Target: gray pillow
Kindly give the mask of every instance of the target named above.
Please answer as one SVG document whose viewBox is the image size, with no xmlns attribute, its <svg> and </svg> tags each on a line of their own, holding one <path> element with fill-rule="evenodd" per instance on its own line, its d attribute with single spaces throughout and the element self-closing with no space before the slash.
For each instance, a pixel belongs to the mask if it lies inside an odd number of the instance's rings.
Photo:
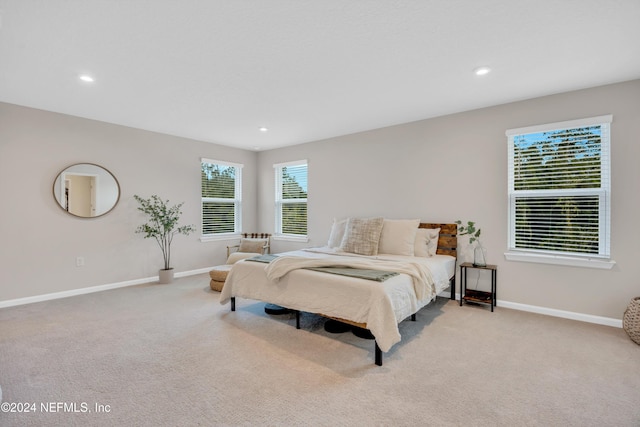
<svg viewBox="0 0 640 427">
<path fill-rule="evenodd" d="M 340 247 L 341 251 L 363 255 L 377 255 L 380 237 L 383 225 L 384 218 L 380 217 L 378 218 L 349 218 L 346 225 L 344 235 Z"/>
</svg>

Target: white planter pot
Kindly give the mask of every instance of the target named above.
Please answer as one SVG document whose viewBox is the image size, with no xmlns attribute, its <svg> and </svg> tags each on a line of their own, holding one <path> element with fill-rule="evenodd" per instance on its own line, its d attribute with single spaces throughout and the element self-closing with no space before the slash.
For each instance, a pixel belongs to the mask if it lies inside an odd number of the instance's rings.
<svg viewBox="0 0 640 427">
<path fill-rule="evenodd" d="M 173 282 L 174 275 L 174 271 L 173 268 L 169 268 L 171 269 L 163 269 L 159 270 L 159 284 L 168 284 Z"/>
</svg>

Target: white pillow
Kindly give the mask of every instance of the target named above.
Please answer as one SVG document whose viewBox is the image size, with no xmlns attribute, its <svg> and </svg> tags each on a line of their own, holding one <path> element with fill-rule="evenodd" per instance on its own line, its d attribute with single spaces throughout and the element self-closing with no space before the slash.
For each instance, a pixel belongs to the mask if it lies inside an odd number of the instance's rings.
<svg viewBox="0 0 640 427">
<path fill-rule="evenodd" d="M 347 222 L 347 219 L 337 220 L 339 219 L 334 218 L 328 242 L 328 247 L 332 248 L 336 248 L 340 247 L 344 235 Z"/>
<path fill-rule="evenodd" d="M 419 228 L 416 233 L 414 248 L 414 255 L 420 257 L 428 257 L 436 255 L 437 246 L 439 235 L 440 228 L 433 229 Z"/>
<path fill-rule="evenodd" d="M 377 255 L 379 242 L 384 219 L 381 217 L 377 218 L 349 218 L 347 222 L 344 235 L 340 247 L 341 251 L 365 255 Z"/>
<path fill-rule="evenodd" d="M 429 229 L 422 228 L 418 228 L 416 234 L 414 246 L 414 255 L 418 257 L 429 257 L 428 251 L 429 233 Z"/>
<path fill-rule="evenodd" d="M 437 248 L 438 244 L 440 228 L 435 228 L 437 229 L 427 229 L 431 232 L 428 233 L 428 237 L 429 239 L 427 247 L 428 247 L 428 256 L 432 257 L 436 255 Z"/>
<path fill-rule="evenodd" d="M 384 219 L 384 220 L 379 242 L 378 253 L 385 254 L 390 254 L 410 256 L 414 256 L 414 247 L 420 219 L 398 220 Z"/>
</svg>

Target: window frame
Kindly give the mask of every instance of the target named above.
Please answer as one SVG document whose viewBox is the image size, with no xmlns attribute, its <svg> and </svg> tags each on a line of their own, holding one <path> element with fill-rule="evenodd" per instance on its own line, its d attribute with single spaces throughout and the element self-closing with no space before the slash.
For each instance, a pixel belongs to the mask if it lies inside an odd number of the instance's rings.
<svg viewBox="0 0 640 427">
<path fill-rule="evenodd" d="M 242 174 L 243 164 L 206 158 L 201 158 L 200 165 L 200 172 L 202 175 L 202 164 L 209 164 L 226 167 L 233 167 L 236 171 L 236 175 L 234 181 L 234 198 L 220 198 L 202 197 L 202 178 L 200 191 L 201 197 L 201 226 L 202 231 L 200 241 L 227 240 L 241 237 L 242 225 Z M 234 232 L 204 234 L 205 229 L 204 204 L 208 202 L 234 203 Z"/>
<path fill-rule="evenodd" d="M 304 242 L 308 242 L 308 185 L 307 188 L 307 198 L 289 199 L 282 199 L 282 168 L 286 167 L 306 165 L 307 181 L 308 184 L 308 161 L 304 159 L 302 160 L 293 161 L 282 163 L 273 164 L 275 179 L 275 202 L 274 207 L 275 229 L 273 238 L 276 240 L 283 240 Z M 304 235 L 285 233 L 282 232 L 282 207 L 286 204 L 299 204 L 304 203 L 307 207 L 307 229 Z"/>
<path fill-rule="evenodd" d="M 518 261 L 609 269 L 615 265 L 615 261 L 610 259 L 611 190 L 611 124 L 613 120 L 612 115 L 594 117 L 546 124 L 506 130 L 508 146 L 508 191 L 507 198 L 508 213 L 507 251 L 504 257 L 510 261 Z M 600 188 L 584 188 L 519 190 L 515 190 L 515 138 L 523 135 L 579 128 L 601 126 L 600 148 L 601 152 L 600 161 Z M 598 198 L 598 253 L 583 253 L 550 249 L 546 250 L 516 247 L 516 204 L 518 200 L 537 198 L 575 197 L 585 195 Z"/>
</svg>

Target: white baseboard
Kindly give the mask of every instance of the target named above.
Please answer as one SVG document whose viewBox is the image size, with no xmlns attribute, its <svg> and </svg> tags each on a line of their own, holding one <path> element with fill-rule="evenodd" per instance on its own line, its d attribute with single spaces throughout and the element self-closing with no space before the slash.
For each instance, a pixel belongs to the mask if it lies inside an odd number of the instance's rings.
<svg viewBox="0 0 640 427">
<path fill-rule="evenodd" d="M 620 328 L 623 327 L 621 319 L 608 318 L 604 317 L 549 308 L 529 305 L 500 300 L 497 300 L 496 307 L 500 307 L 523 311 L 546 315 L 597 324 Z M 438 296 L 450 298 L 450 292 L 441 292 Z M 459 303 L 460 298 L 460 294 L 456 294 L 456 299 Z"/>
<path fill-rule="evenodd" d="M 498 300 L 496 306 L 535 313 L 557 317 L 581 321 L 591 323 L 609 326 L 613 327 L 622 328 L 622 319 L 609 318 L 598 316 L 561 310 L 529 305 Z"/>
<path fill-rule="evenodd" d="M 15 306 L 45 301 L 85 294 L 141 284 L 154 282 L 158 280 L 158 276 L 138 279 L 72 290 L 10 300 L 0 301 L 0 308 Z M 615 327 L 622 328 L 622 320 L 566 311 L 499 300 L 497 300 L 497 307 L 501 307 L 546 315 L 597 324 Z M 175 277 L 185 277 L 209 272 L 211 267 L 175 273 Z M 443 291 L 438 295 L 442 297 L 450 298 L 450 292 Z M 456 300 L 459 301 L 460 295 L 456 293 Z"/>
<path fill-rule="evenodd" d="M 158 281 L 159 276 L 150 277 L 96 286 L 65 291 L 45 294 L 22 298 L 0 301 L 0 308 L 15 306 L 51 300 L 63 298 L 108 290 Z M 175 277 L 185 277 L 209 272 L 212 267 L 175 273 Z"/>
</svg>

